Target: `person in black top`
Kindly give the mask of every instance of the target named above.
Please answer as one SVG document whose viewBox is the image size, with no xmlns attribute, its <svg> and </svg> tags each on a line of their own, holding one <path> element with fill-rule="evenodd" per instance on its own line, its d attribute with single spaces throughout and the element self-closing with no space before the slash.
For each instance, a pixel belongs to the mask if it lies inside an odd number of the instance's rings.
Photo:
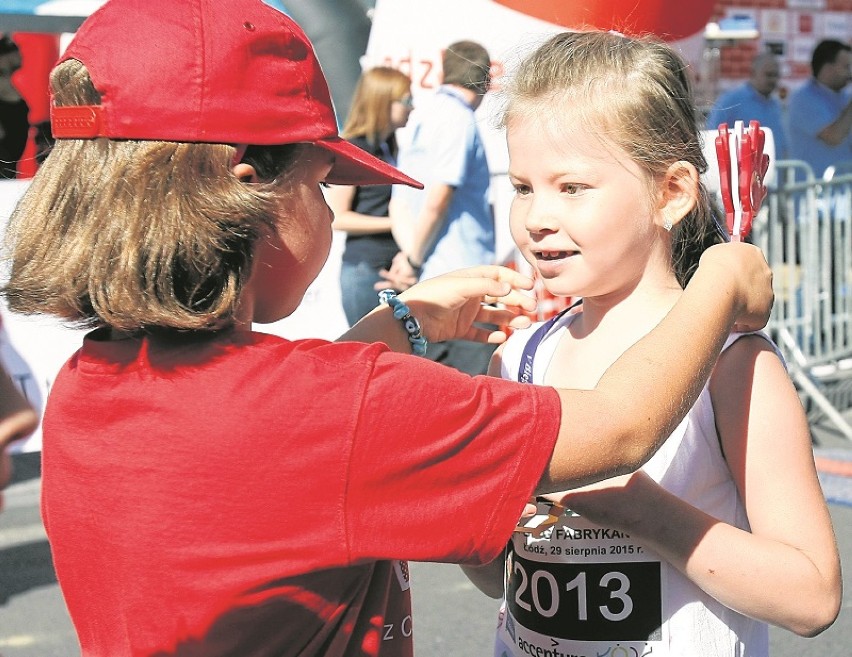
<svg viewBox="0 0 852 657">
<path fill-rule="evenodd" d="M 331 186 L 328 190 L 327 199 L 335 215 L 333 227 L 347 233 L 342 261 L 340 280 L 343 309 L 350 327 L 378 304 L 376 288 L 389 287 L 403 289 L 416 281 L 395 281 L 392 286 L 385 275 L 399 249 L 392 234 L 388 209 L 391 193 L 391 185 L 369 186 Z M 376 67 L 362 74 L 354 93 L 349 114 L 341 133 L 344 138 L 388 163 L 395 165 L 397 150 L 395 131 L 406 125 L 410 113 L 413 108 L 410 78 L 399 70 L 388 67 Z"/>
<path fill-rule="evenodd" d="M 0 178 L 15 178 L 17 174 L 17 166 L 26 146 L 29 129 L 28 115 L 29 109 L 27 104 L 12 82 L 11 77 L 21 66 L 22 62 L 19 47 L 8 35 L 0 35 Z"/>
</svg>

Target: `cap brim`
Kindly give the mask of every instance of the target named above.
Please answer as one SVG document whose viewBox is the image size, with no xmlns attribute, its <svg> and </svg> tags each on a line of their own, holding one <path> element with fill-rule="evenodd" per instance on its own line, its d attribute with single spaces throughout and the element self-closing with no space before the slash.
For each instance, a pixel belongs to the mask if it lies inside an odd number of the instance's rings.
<svg viewBox="0 0 852 657">
<path fill-rule="evenodd" d="M 418 181 L 406 175 L 394 167 L 373 156 L 360 148 L 339 137 L 330 137 L 312 142 L 317 146 L 334 153 L 335 157 L 335 162 L 330 172 L 325 181 L 332 184 L 353 185 L 404 184 L 421 190 L 425 186 Z"/>
</svg>

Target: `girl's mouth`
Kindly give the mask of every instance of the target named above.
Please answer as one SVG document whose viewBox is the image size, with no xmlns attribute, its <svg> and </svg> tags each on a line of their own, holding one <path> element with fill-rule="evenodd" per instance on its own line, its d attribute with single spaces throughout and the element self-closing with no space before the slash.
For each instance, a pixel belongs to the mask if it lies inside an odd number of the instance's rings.
<svg viewBox="0 0 852 657">
<path fill-rule="evenodd" d="M 534 251 L 533 254 L 537 260 L 550 261 L 561 260 L 577 254 L 579 252 L 573 251 Z"/>
<path fill-rule="evenodd" d="M 580 251 L 576 250 L 536 250 L 531 252 L 535 259 L 535 267 L 541 276 L 546 279 L 555 278 L 561 275 L 572 262 L 573 258 L 580 255 Z"/>
</svg>

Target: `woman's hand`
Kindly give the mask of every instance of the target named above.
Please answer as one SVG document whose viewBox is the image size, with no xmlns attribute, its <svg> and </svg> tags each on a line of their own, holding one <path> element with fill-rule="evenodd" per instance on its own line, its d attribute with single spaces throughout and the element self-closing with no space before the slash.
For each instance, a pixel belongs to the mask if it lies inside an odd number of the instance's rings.
<svg viewBox="0 0 852 657">
<path fill-rule="evenodd" d="M 393 259 L 389 270 L 382 269 L 379 273 L 382 279 L 373 286 L 377 292 L 387 288 L 392 288 L 398 291 L 402 291 L 406 290 L 418 282 L 418 273 L 411 267 L 405 254 L 400 250 Z"/>
</svg>

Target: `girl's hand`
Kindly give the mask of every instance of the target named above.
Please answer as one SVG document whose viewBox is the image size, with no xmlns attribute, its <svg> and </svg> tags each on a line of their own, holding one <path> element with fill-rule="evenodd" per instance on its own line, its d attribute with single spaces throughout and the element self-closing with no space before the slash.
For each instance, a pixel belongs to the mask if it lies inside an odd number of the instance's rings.
<svg viewBox="0 0 852 657">
<path fill-rule="evenodd" d="M 424 336 L 431 342 L 460 339 L 497 344 L 504 342 L 507 337 L 506 333 L 498 329 L 485 327 L 478 324 L 524 328 L 530 325 L 530 318 L 519 314 L 521 310 L 532 311 L 536 308 L 536 300 L 521 290 L 532 290 L 533 282 L 530 278 L 505 267 L 493 265 L 464 269 L 420 282 L 399 295 L 420 323 Z"/>
<path fill-rule="evenodd" d="M 618 476 L 572 490 L 543 496 L 568 508 L 590 521 L 603 526 L 618 528 L 627 527 L 634 519 L 634 510 L 646 503 L 642 495 L 660 486 L 641 470 L 627 475 Z"/>
</svg>

